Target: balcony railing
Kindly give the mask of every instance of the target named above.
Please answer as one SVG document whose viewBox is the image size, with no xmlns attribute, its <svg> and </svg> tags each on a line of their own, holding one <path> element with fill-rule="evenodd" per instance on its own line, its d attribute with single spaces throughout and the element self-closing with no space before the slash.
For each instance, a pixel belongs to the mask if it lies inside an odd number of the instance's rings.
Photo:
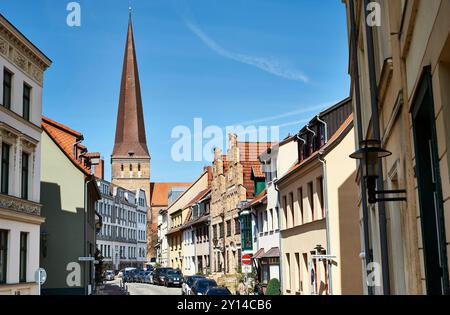
<svg viewBox="0 0 450 315">
<path fill-rule="evenodd" d="M 42 205 L 34 202 L 22 199 L 8 195 L 0 194 L 0 209 L 5 209 L 14 211 L 31 215 L 40 216 L 41 210 Z"/>
</svg>

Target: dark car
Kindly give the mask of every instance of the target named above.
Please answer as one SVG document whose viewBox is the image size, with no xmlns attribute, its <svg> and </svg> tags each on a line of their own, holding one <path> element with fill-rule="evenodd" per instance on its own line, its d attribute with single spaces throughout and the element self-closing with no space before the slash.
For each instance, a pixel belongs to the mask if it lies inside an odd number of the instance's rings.
<svg viewBox="0 0 450 315">
<path fill-rule="evenodd" d="M 130 273 L 129 277 L 129 281 L 127 282 L 136 282 L 138 274 L 139 274 L 140 270 L 139 269 L 135 269 Z"/>
<path fill-rule="evenodd" d="M 209 279 L 197 279 L 194 284 L 191 288 L 191 295 L 205 295 L 207 290 L 212 287 L 217 287 L 217 285 L 216 281 Z"/>
<path fill-rule="evenodd" d="M 173 268 L 169 268 L 163 267 L 161 268 L 156 268 L 153 272 L 153 283 L 157 285 L 164 285 L 165 283 L 165 279 L 166 275 L 169 270 L 173 270 Z"/>
<path fill-rule="evenodd" d="M 183 276 L 180 270 L 168 270 L 165 276 L 164 283 L 164 284 L 166 287 L 173 286 L 181 286 L 183 281 Z"/>
<path fill-rule="evenodd" d="M 123 281 L 124 283 L 129 282 L 133 282 L 134 277 L 135 269 L 125 269 L 123 272 Z"/>
<path fill-rule="evenodd" d="M 183 282 L 182 287 L 182 295 L 190 295 L 191 291 L 191 288 L 195 281 L 199 279 L 205 279 L 205 276 L 195 275 L 193 276 L 187 276 Z"/>
<path fill-rule="evenodd" d="M 143 283 L 153 284 L 153 271 L 146 271 L 143 278 Z"/>
<path fill-rule="evenodd" d="M 223 296 L 227 296 L 232 295 L 228 288 L 224 287 L 211 287 L 206 291 L 205 295 L 210 295 Z"/>
<path fill-rule="evenodd" d="M 134 274 L 133 280 L 135 281 L 133 282 L 142 283 L 143 281 L 143 279 L 146 271 L 142 269 L 138 269 Z"/>
</svg>

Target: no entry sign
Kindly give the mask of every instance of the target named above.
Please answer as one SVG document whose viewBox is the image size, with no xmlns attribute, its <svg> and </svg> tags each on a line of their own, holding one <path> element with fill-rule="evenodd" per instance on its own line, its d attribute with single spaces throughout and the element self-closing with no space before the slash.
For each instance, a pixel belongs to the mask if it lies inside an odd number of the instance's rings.
<svg viewBox="0 0 450 315">
<path fill-rule="evenodd" d="M 244 254 L 242 257 L 242 265 L 251 265 L 251 255 L 247 254 Z"/>
</svg>

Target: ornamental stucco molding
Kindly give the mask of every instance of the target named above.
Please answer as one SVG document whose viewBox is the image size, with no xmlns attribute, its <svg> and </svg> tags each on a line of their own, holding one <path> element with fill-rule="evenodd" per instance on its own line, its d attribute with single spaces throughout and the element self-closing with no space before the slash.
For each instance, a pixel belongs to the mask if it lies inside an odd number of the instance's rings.
<svg viewBox="0 0 450 315">
<path fill-rule="evenodd" d="M 41 209 L 41 205 L 36 203 L 25 200 L 19 199 L 11 196 L 0 194 L 0 209 L 5 209 L 32 215 L 40 216 Z"/>
<path fill-rule="evenodd" d="M 41 86 L 42 86 L 43 82 L 43 73 L 44 69 L 42 66 L 38 66 L 29 55 L 25 49 L 24 49 L 18 44 L 15 45 L 4 31 L 2 32 L 0 26 L 0 55 L 15 65 L 25 73 L 33 80 Z"/>
</svg>

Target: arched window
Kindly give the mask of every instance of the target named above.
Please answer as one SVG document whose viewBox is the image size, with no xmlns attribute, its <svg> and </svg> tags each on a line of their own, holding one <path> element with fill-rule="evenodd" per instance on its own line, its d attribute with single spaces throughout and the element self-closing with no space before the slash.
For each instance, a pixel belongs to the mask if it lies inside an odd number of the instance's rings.
<svg viewBox="0 0 450 315">
<path fill-rule="evenodd" d="M 131 163 L 129 166 L 129 170 L 132 171 L 133 171 L 133 168 Z"/>
<path fill-rule="evenodd" d="M 140 173 L 141 169 L 141 165 L 142 164 L 138 163 L 138 170 Z"/>
<path fill-rule="evenodd" d="M 121 171 L 124 171 L 124 166 L 125 165 L 121 164 Z"/>
</svg>

